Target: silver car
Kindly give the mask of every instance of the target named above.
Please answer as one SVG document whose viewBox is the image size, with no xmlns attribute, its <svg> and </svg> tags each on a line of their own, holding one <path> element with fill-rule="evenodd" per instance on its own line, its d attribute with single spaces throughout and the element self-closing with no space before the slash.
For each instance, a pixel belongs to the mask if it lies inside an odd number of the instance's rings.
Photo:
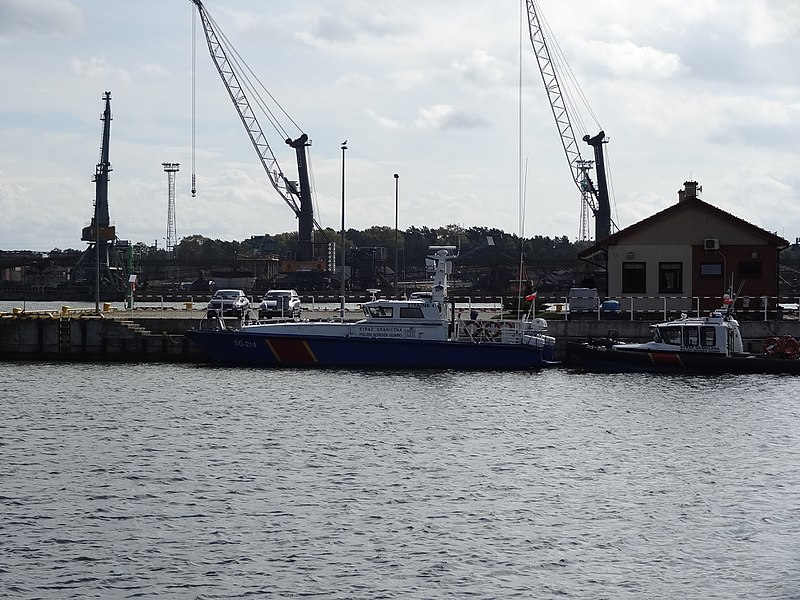
<svg viewBox="0 0 800 600">
<path fill-rule="evenodd" d="M 219 316 L 230 316 L 241 317 L 246 314 L 250 307 L 250 302 L 244 291 L 233 289 L 222 289 L 216 291 L 207 305 L 207 317 L 212 318 Z"/>
<path fill-rule="evenodd" d="M 273 317 L 278 317 L 299 318 L 301 311 L 301 301 L 297 291 L 293 290 L 269 290 L 264 297 L 258 309 L 258 316 L 260 319 Z"/>
</svg>

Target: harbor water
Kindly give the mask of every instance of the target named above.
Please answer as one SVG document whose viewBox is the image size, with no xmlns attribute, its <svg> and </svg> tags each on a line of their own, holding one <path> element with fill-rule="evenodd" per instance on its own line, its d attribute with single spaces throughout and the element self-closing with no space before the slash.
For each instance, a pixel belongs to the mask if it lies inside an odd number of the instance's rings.
<svg viewBox="0 0 800 600">
<path fill-rule="evenodd" d="M 800 587 L 800 379 L 780 376 L 688 377 L 583 374 L 559 368 L 535 373 L 488 373 L 261 370 L 161 364 L 0 363 L 0 598 L 434 598 L 799 598 Z"/>
</svg>

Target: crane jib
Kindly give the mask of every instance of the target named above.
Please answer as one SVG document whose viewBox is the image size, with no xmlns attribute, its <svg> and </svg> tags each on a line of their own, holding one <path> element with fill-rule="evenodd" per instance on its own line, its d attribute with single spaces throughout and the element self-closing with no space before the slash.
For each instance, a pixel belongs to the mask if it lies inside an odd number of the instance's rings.
<svg viewBox="0 0 800 600">
<path fill-rule="evenodd" d="M 299 184 L 299 194 L 293 183 L 284 176 L 245 92 L 242 82 L 252 85 L 246 73 L 237 70 L 238 53 L 232 49 L 232 59 L 228 55 L 223 44 L 229 44 L 224 34 L 217 32 L 216 26 L 200 0 L 191 0 L 197 8 L 202 22 L 210 55 L 267 175 L 272 185 L 298 218 L 298 247 L 297 256 L 299 261 L 310 261 L 314 259 L 313 244 L 313 236 L 315 224 L 306 151 L 306 147 L 310 145 L 307 134 L 303 133 L 295 140 L 286 139 L 286 143 L 295 150 Z M 266 118 L 275 126 L 277 123 L 273 114 L 265 111 Z M 293 196 L 299 196 L 300 204 L 299 211 Z"/>
</svg>

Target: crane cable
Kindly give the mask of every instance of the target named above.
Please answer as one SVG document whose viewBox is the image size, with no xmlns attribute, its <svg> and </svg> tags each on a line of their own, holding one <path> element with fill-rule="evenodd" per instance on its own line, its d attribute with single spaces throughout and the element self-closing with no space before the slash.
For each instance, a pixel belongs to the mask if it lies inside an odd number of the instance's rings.
<svg viewBox="0 0 800 600">
<path fill-rule="evenodd" d="M 277 111 L 302 134 L 302 129 L 277 100 L 253 71 L 213 18 L 208 12 L 202 11 L 212 26 L 218 42 L 231 66 L 231 70 L 237 74 L 241 88 L 254 105 L 258 107 L 275 131 L 285 140 L 293 138 L 276 115 Z M 198 14 L 193 8 L 192 31 L 192 179 L 192 191 L 195 196 L 195 169 L 196 75 L 196 25 Z M 315 214 L 319 214 L 310 152 L 307 156 L 311 185 L 311 193 Z M 259 87 L 275 106 L 276 110 L 271 109 L 260 92 Z M 322 229 L 315 217 L 314 221 L 318 229 Z"/>
<path fill-rule="evenodd" d="M 250 67 L 217 24 L 211 15 L 206 12 L 206 16 L 214 28 L 218 39 L 230 62 L 238 68 L 237 73 L 240 77 L 240 83 L 250 94 L 251 99 L 264 113 L 277 133 L 285 139 L 292 137 L 283 126 L 273 110 L 268 106 L 258 90 L 259 87 L 273 103 L 278 110 L 299 131 L 303 131 L 270 92 Z"/>
<path fill-rule="evenodd" d="M 197 17 L 194 8 L 190 7 L 192 18 L 192 45 L 191 68 L 191 193 L 192 197 L 196 197 L 196 21 Z"/>
<path fill-rule="evenodd" d="M 598 129 L 603 129 L 589 103 L 556 38 L 536 0 L 531 0 L 536 8 L 538 17 L 545 37 L 548 41 L 548 47 L 552 50 L 551 57 L 556 66 L 556 71 L 565 76 L 568 83 L 562 90 L 562 96 L 569 105 L 569 113 L 576 121 L 580 128 L 586 133 L 588 129 L 583 118 L 583 113 L 588 112 Z M 572 90 L 576 93 L 584 107 L 585 111 L 580 108 L 575 100 Z"/>
<path fill-rule="evenodd" d="M 575 120 L 580 129 L 587 133 L 588 129 L 583 118 L 583 111 L 579 107 L 571 91 L 574 90 L 586 111 L 591 117 L 598 129 L 603 130 L 601 125 L 566 58 L 546 19 L 539 8 L 536 0 L 532 0 L 536 8 L 539 20 L 545 35 L 553 52 L 551 57 L 556 66 L 557 71 L 565 76 L 568 83 L 562 91 L 562 97 L 567 105 L 569 113 Z M 615 198 L 610 157 L 606 147 L 606 172 L 609 185 L 609 199 L 616 219 L 612 219 L 612 224 L 617 230 L 618 212 Z"/>
</svg>

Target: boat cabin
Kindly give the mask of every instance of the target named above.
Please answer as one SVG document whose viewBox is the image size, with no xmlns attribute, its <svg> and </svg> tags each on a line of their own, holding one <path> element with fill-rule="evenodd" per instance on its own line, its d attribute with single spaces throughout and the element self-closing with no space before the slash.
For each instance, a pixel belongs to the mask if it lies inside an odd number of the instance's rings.
<svg viewBox="0 0 800 600">
<path fill-rule="evenodd" d="M 665 351 L 671 350 L 681 352 L 723 354 L 721 355 L 739 354 L 743 353 L 743 345 L 738 323 L 733 319 L 724 315 L 720 312 L 714 312 L 706 317 L 688 317 L 684 316 L 674 321 L 656 324 L 650 327 L 653 340 L 647 344 L 650 349 Z"/>
<path fill-rule="evenodd" d="M 438 308 L 434 303 L 417 300 L 399 301 L 397 300 L 378 300 L 363 304 L 363 310 L 366 320 L 384 320 L 396 322 L 405 322 L 410 319 L 419 320 L 424 320 L 441 323 L 442 319 Z"/>
</svg>

